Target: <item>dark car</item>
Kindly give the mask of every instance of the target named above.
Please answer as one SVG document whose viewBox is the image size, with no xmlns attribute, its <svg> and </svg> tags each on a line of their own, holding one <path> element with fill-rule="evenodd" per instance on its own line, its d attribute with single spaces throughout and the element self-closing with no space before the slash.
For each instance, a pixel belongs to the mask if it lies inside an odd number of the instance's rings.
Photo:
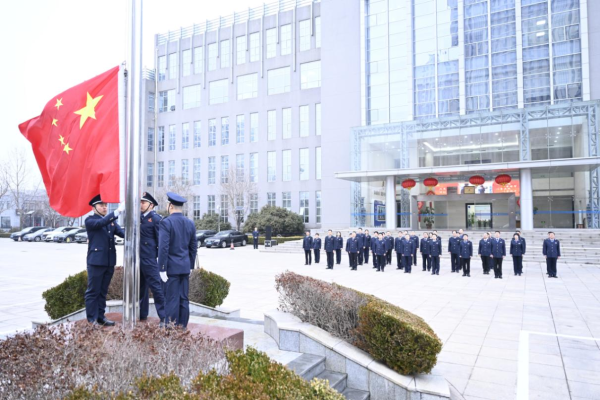
<svg viewBox="0 0 600 400">
<path fill-rule="evenodd" d="M 53 241 L 59 243 L 64 243 L 62 242 L 69 243 L 74 242 L 75 240 L 76 235 L 86 232 L 86 228 L 80 228 L 72 230 L 71 230 L 58 234 L 54 235 Z"/>
<path fill-rule="evenodd" d="M 88 242 L 88 239 L 87 232 L 85 231 L 75 235 L 75 241 L 78 243 L 84 243 L 84 244 Z"/>
<path fill-rule="evenodd" d="M 214 236 L 205 240 L 205 245 L 207 248 L 214 247 L 221 247 L 223 248 L 230 247 L 232 242 L 234 246 L 238 245 L 245 246 L 248 241 L 248 235 L 232 230 L 228 230 L 226 231 L 222 231 L 218 233 Z"/>
<path fill-rule="evenodd" d="M 36 230 L 38 231 L 33 231 L 25 235 L 21 238 L 22 241 L 35 242 L 40 242 L 42 239 L 42 235 L 45 233 L 53 231 L 53 228 L 44 228 L 46 229 Z"/>
<path fill-rule="evenodd" d="M 196 231 L 196 236 L 198 244 L 198 248 L 204 246 L 205 240 L 208 238 L 215 236 L 217 232 L 213 230 L 200 230 Z"/>
<path fill-rule="evenodd" d="M 45 227 L 28 227 L 18 232 L 12 233 L 10 237 L 12 240 L 17 241 L 22 240 L 23 236 L 44 229 L 48 229 Z"/>
</svg>

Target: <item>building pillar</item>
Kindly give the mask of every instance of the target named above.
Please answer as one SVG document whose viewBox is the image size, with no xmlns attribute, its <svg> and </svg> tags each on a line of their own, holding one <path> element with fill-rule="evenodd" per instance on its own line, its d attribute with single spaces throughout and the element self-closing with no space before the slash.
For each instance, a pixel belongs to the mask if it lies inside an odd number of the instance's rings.
<svg viewBox="0 0 600 400">
<path fill-rule="evenodd" d="M 533 230 L 533 203 L 532 184 L 531 169 L 520 169 L 520 211 L 521 229 L 524 231 L 529 230 Z"/>
<path fill-rule="evenodd" d="M 396 181 L 395 176 L 387 176 L 386 179 L 386 229 L 391 230 L 396 228 L 396 213 L 397 215 L 396 206 Z"/>
</svg>

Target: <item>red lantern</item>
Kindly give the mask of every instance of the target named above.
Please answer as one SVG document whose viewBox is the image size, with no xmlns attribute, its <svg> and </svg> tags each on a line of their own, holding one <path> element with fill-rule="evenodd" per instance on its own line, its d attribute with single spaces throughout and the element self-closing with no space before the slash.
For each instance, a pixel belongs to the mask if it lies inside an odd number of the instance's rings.
<svg viewBox="0 0 600 400">
<path fill-rule="evenodd" d="M 431 190 L 434 187 L 438 185 L 438 180 L 432 177 L 431 177 L 429 178 L 428 178 L 423 181 L 423 184 Z"/>
<path fill-rule="evenodd" d="M 470 183 L 473 185 L 477 186 L 481 185 L 485 183 L 485 178 L 481 176 L 477 175 L 470 177 L 469 182 Z"/>
<path fill-rule="evenodd" d="M 433 190 L 429 190 L 426 194 L 427 195 L 435 195 L 435 192 Z"/>
<path fill-rule="evenodd" d="M 496 183 L 502 186 L 505 186 L 510 183 L 512 179 L 510 175 L 505 174 L 501 174 L 496 177 L 495 180 Z"/>
<path fill-rule="evenodd" d="M 407 179 L 402 182 L 402 187 L 410 191 L 412 188 L 416 186 L 416 183 L 414 179 Z"/>
</svg>

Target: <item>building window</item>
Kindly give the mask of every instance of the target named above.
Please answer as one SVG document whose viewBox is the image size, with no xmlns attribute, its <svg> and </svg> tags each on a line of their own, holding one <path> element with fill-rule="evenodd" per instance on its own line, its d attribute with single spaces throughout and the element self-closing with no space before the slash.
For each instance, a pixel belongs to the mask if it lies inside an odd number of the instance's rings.
<svg viewBox="0 0 600 400">
<path fill-rule="evenodd" d="M 305 89 L 316 88 L 321 86 L 321 64 L 320 60 L 306 63 L 300 65 L 301 85 L 301 89 Z"/>
<path fill-rule="evenodd" d="M 158 59 L 158 80 L 163 82 L 166 78 L 166 56 L 159 56 Z"/>
<path fill-rule="evenodd" d="M 310 222 L 309 221 L 309 197 L 308 199 L 309 192 L 305 191 L 302 191 L 298 194 L 300 194 L 300 205 L 299 214 L 303 217 L 303 221 L 305 224 Z"/>
<path fill-rule="evenodd" d="M 252 62 L 259 61 L 260 53 L 260 37 L 258 32 L 250 34 L 250 50 L 249 54 L 250 58 L 250 62 Z"/>
<path fill-rule="evenodd" d="M 224 40 L 219 44 L 221 45 L 220 52 L 221 68 L 228 68 L 230 65 L 230 44 L 229 40 Z"/>
<path fill-rule="evenodd" d="M 282 153 L 282 181 L 291 181 L 292 172 L 291 159 L 291 150 L 283 150 Z"/>
<path fill-rule="evenodd" d="M 272 58 L 276 56 L 276 47 L 277 43 L 276 28 L 266 29 L 266 58 L 268 59 Z"/>
<path fill-rule="evenodd" d="M 289 24 L 281 26 L 281 38 L 280 36 L 281 55 L 287 55 L 291 54 L 292 45 L 291 24 Z"/>
<path fill-rule="evenodd" d="M 267 195 L 267 204 L 268 206 L 275 207 L 276 205 L 276 193 L 274 192 L 268 192 Z"/>
<path fill-rule="evenodd" d="M 182 126 L 182 150 L 188 149 L 189 147 L 189 123 L 183 123 Z"/>
<path fill-rule="evenodd" d="M 175 165 L 175 161 L 173 160 L 169 160 L 168 163 L 168 183 L 169 187 L 173 187 L 175 184 L 176 180 Z"/>
<path fill-rule="evenodd" d="M 244 115 L 237 115 L 236 118 L 236 143 L 244 143 L 245 139 L 244 131 L 245 117 Z"/>
<path fill-rule="evenodd" d="M 202 46 L 194 48 L 194 72 L 195 74 L 199 74 L 204 72 L 204 56 L 203 47 Z"/>
<path fill-rule="evenodd" d="M 181 162 L 181 178 L 182 184 L 186 185 L 188 183 L 189 179 L 189 160 L 187 159 L 182 159 Z"/>
<path fill-rule="evenodd" d="M 147 187 L 151 187 L 153 186 L 154 168 L 154 164 L 152 163 L 147 163 L 147 180 L 146 185 Z"/>
<path fill-rule="evenodd" d="M 243 182 L 244 178 L 245 160 L 244 154 L 237 154 L 236 157 L 236 181 L 239 182 Z"/>
<path fill-rule="evenodd" d="M 223 103 L 228 102 L 229 98 L 228 97 L 229 94 L 228 79 L 221 79 L 223 80 L 213 81 L 209 83 L 209 103 L 210 105 Z"/>
<path fill-rule="evenodd" d="M 216 213 L 215 204 L 215 195 L 208 195 L 207 198 L 207 213 L 210 215 L 212 215 Z"/>
<path fill-rule="evenodd" d="M 321 147 L 316 147 L 315 150 L 315 179 L 320 180 L 321 178 Z"/>
<path fill-rule="evenodd" d="M 194 133 L 193 131 L 194 137 L 194 148 L 200 148 L 201 146 L 201 121 L 194 121 L 193 125 Z"/>
<path fill-rule="evenodd" d="M 229 170 L 229 157 L 228 155 L 225 155 L 221 156 L 221 175 L 220 183 L 225 184 L 229 182 L 228 176 Z"/>
<path fill-rule="evenodd" d="M 229 124 L 228 117 L 222 117 L 221 120 L 221 145 L 228 145 L 229 143 Z"/>
<path fill-rule="evenodd" d="M 291 118 L 292 120 L 291 113 L 291 108 L 285 108 L 283 109 L 282 110 L 282 135 L 283 139 L 287 139 L 291 138 L 292 125 Z"/>
<path fill-rule="evenodd" d="M 290 92 L 290 67 L 283 67 L 268 71 L 268 95 L 272 95 L 277 94 Z"/>
<path fill-rule="evenodd" d="M 200 219 L 201 217 L 201 211 L 200 206 L 201 208 L 200 200 L 200 196 L 194 196 L 193 199 L 193 218 L 195 221 Z"/>
<path fill-rule="evenodd" d="M 258 194 L 256 193 L 252 193 L 249 195 L 250 207 L 249 212 L 250 214 L 254 213 L 258 213 Z"/>
<path fill-rule="evenodd" d="M 320 136 L 321 134 L 321 103 L 317 103 L 315 106 L 315 132 L 316 136 Z"/>
<path fill-rule="evenodd" d="M 159 113 L 171 111 L 175 111 L 175 90 L 168 90 L 159 92 Z"/>
<path fill-rule="evenodd" d="M 194 158 L 193 161 L 193 185 L 200 185 L 201 183 L 201 159 L 199 158 Z"/>
<path fill-rule="evenodd" d="M 216 119 L 211 119 L 207 122 L 209 122 L 208 137 L 208 145 L 209 147 L 216 146 Z"/>
<path fill-rule="evenodd" d="M 258 132 L 258 113 L 251 113 L 250 116 L 250 142 L 257 142 L 258 140 L 259 133 Z"/>
<path fill-rule="evenodd" d="M 258 153 L 250 153 L 249 157 L 250 169 L 250 182 L 255 183 L 259 182 L 258 181 Z"/>
<path fill-rule="evenodd" d="M 315 194 L 315 204 L 316 210 L 315 208 L 316 214 L 316 223 L 319 224 L 321 223 L 321 191 L 316 191 Z"/>
<path fill-rule="evenodd" d="M 305 106 L 300 106 L 300 137 L 305 137 L 309 136 L 309 106 L 307 105 L 303 105 Z"/>
<path fill-rule="evenodd" d="M 158 163 L 157 174 L 157 181 L 158 187 L 163 187 L 164 185 L 164 163 L 163 161 L 159 161 Z"/>
<path fill-rule="evenodd" d="M 201 95 L 201 85 L 197 84 L 199 85 L 195 85 L 183 87 L 183 109 L 188 109 L 193 108 L 200 107 Z"/>
<path fill-rule="evenodd" d="M 147 145 L 147 151 L 154 151 L 154 132 L 155 134 L 154 128 L 150 127 L 148 128 Z"/>
<path fill-rule="evenodd" d="M 192 57 L 191 49 L 187 49 L 182 51 L 182 75 L 185 76 L 189 76 L 191 73 L 191 55 Z"/>
<path fill-rule="evenodd" d="M 270 150 L 267 154 L 267 181 L 270 182 L 274 182 L 276 179 L 276 152 Z"/>
<path fill-rule="evenodd" d="M 165 147 L 165 133 L 164 126 L 159 126 L 158 141 L 158 150 L 159 152 L 163 152 Z"/>
<path fill-rule="evenodd" d="M 227 222 L 228 220 L 229 213 L 228 200 L 228 196 L 226 195 L 221 195 L 220 198 L 220 210 L 221 222 Z"/>
<path fill-rule="evenodd" d="M 309 178 L 309 149 L 307 148 L 303 148 L 299 150 L 300 154 L 299 171 L 300 180 L 308 180 Z"/>
<path fill-rule="evenodd" d="M 291 211 L 291 192 L 282 192 L 282 207 L 288 210 L 289 211 Z"/>
<path fill-rule="evenodd" d="M 176 79 L 178 76 L 178 54 L 176 53 L 171 53 L 170 55 L 169 53 L 168 67 L 168 71 L 169 79 Z"/>
<path fill-rule="evenodd" d="M 314 22 L 315 40 L 315 44 L 316 48 L 320 48 L 321 46 L 321 17 L 319 16 L 320 17 L 315 17 Z"/>
<path fill-rule="evenodd" d="M 217 62 L 217 58 L 218 52 L 217 45 L 216 43 L 212 43 L 208 45 L 208 71 L 212 71 L 216 70 Z"/>
<path fill-rule="evenodd" d="M 258 74 L 256 73 L 240 76 L 237 77 L 237 99 L 240 100 L 252 98 L 256 98 L 258 94 Z"/>
<path fill-rule="evenodd" d="M 174 125 L 170 125 L 169 128 L 169 151 L 174 151 L 176 148 L 176 126 Z"/>
<path fill-rule="evenodd" d="M 215 184 L 216 180 L 216 165 L 215 158 L 213 155 L 212 157 L 208 157 L 208 184 Z"/>
<path fill-rule="evenodd" d="M 299 49 L 301 51 L 305 51 L 311 49 L 311 42 L 310 44 L 311 39 L 310 24 L 311 20 L 304 20 L 299 22 L 299 34 L 300 38 Z"/>
<path fill-rule="evenodd" d="M 241 36 L 236 38 L 236 65 L 240 65 L 245 63 L 246 55 L 246 36 Z"/>
<path fill-rule="evenodd" d="M 155 110 L 155 93 L 153 92 L 149 92 L 148 95 L 148 112 L 154 112 Z"/>
<path fill-rule="evenodd" d="M 269 110 L 267 113 L 267 140 L 275 140 L 276 138 L 276 111 L 274 110 Z"/>
</svg>

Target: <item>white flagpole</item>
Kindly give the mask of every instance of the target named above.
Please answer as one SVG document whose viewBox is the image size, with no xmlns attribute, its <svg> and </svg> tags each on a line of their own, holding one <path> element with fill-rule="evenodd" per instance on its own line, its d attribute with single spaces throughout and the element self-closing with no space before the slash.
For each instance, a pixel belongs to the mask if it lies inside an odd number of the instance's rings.
<svg viewBox="0 0 600 400">
<path fill-rule="evenodd" d="M 142 0 L 129 0 L 129 27 L 127 73 L 127 113 L 126 124 L 127 128 L 126 151 L 126 182 L 125 243 L 123 297 L 123 325 L 125 329 L 132 329 L 135 325 L 139 316 L 139 273 L 139 241 L 140 233 L 139 214 L 141 187 L 140 177 L 141 157 L 141 142 L 142 112 L 141 108 L 142 92 L 141 80 L 142 76 Z"/>
</svg>

